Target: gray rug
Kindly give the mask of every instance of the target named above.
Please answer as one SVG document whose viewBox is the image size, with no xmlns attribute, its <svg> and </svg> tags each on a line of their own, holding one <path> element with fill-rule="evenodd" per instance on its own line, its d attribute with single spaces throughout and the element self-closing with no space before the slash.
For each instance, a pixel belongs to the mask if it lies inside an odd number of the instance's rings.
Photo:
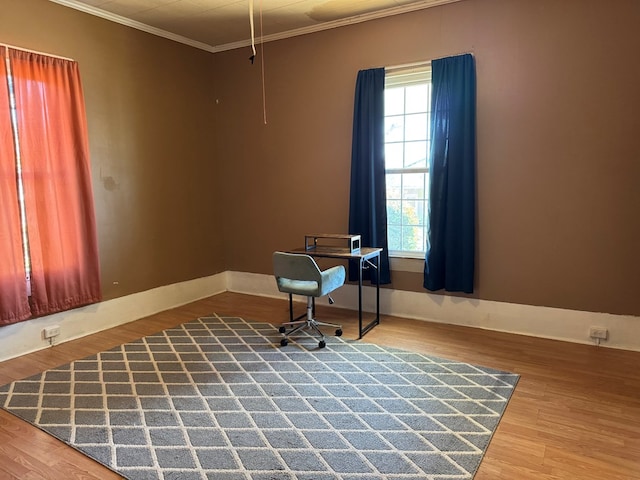
<svg viewBox="0 0 640 480">
<path fill-rule="evenodd" d="M 327 348 L 318 350 L 316 339 L 306 336 L 280 348 L 277 328 L 269 324 L 211 315 L 1 387 L 0 406 L 49 433 L 129 479 L 234 480 L 472 479 L 519 378 L 515 374 L 334 337 L 327 339 Z"/>
</svg>

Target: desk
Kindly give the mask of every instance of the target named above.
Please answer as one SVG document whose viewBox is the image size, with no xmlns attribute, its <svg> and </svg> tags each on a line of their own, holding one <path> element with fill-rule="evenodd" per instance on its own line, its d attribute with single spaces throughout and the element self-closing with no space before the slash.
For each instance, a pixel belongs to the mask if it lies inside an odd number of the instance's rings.
<svg viewBox="0 0 640 480">
<path fill-rule="evenodd" d="M 291 253 L 305 254 L 312 257 L 323 258 L 332 258 L 344 260 L 356 260 L 358 263 L 358 307 L 359 329 L 359 339 L 361 339 L 367 332 L 380 323 L 380 293 L 379 275 L 376 273 L 376 314 L 374 319 L 369 323 L 363 327 L 362 300 L 363 274 L 363 270 L 366 264 L 379 271 L 381 248 L 377 248 L 363 247 L 353 251 L 349 248 L 322 246 L 310 246 L 287 251 Z M 290 295 L 290 316 L 292 319 L 292 301 Z"/>
</svg>

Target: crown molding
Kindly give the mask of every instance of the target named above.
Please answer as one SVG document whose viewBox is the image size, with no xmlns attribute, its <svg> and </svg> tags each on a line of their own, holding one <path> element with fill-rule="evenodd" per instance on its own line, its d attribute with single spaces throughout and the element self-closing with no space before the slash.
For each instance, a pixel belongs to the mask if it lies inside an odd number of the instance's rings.
<svg viewBox="0 0 640 480">
<path fill-rule="evenodd" d="M 210 45 L 154 27 L 74 0 L 48 0 L 50 1 L 71 8 L 117 23 L 186 45 L 213 53 L 236 49 L 252 45 L 250 39 L 219 45 Z M 437 6 L 462 1 L 460 0 L 425 0 L 420 2 L 413 3 L 333 21 L 320 23 L 316 25 L 263 36 L 260 40 L 264 43 L 336 28 L 415 11 Z"/>
<path fill-rule="evenodd" d="M 213 46 L 184 37 L 125 17 L 105 11 L 93 6 L 88 5 L 72 0 L 48 0 L 50 1 L 95 16 L 148 33 L 203 50 L 211 52 L 217 51 Z"/>
</svg>

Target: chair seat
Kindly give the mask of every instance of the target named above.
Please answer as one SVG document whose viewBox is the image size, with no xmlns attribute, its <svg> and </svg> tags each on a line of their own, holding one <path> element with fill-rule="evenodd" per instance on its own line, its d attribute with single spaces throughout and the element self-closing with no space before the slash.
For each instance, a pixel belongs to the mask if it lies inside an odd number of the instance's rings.
<svg viewBox="0 0 640 480">
<path fill-rule="evenodd" d="M 318 291 L 318 282 L 312 281 L 297 280 L 293 280 L 285 278 L 279 278 L 277 281 L 279 289 L 282 292 L 306 296 L 317 296 L 316 294 Z"/>
</svg>

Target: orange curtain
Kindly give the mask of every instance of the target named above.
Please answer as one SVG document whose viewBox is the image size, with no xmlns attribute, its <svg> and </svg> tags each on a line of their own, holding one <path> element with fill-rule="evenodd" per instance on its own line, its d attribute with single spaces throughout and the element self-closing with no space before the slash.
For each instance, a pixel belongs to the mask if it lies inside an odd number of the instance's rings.
<svg viewBox="0 0 640 480">
<path fill-rule="evenodd" d="M 11 49 L 9 53 L 18 113 L 17 122 L 22 163 L 30 257 L 32 266 L 31 280 L 32 284 L 31 309 L 34 316 L 44 315 L 99 301 L 101 297 L 100 289 L 98 255 L 84 103 L 77 62 Z"/>
<path fill-rule="evenodd" d="M 0 47 L 0 325 L 10 324 L 27 318 L 31 316 L 27 298 L 25 271 L 21 237 L 16 172 L 16 163 L 14 147 L 5 59 L 6 51 L 4 47 Z"/>
</svg>

